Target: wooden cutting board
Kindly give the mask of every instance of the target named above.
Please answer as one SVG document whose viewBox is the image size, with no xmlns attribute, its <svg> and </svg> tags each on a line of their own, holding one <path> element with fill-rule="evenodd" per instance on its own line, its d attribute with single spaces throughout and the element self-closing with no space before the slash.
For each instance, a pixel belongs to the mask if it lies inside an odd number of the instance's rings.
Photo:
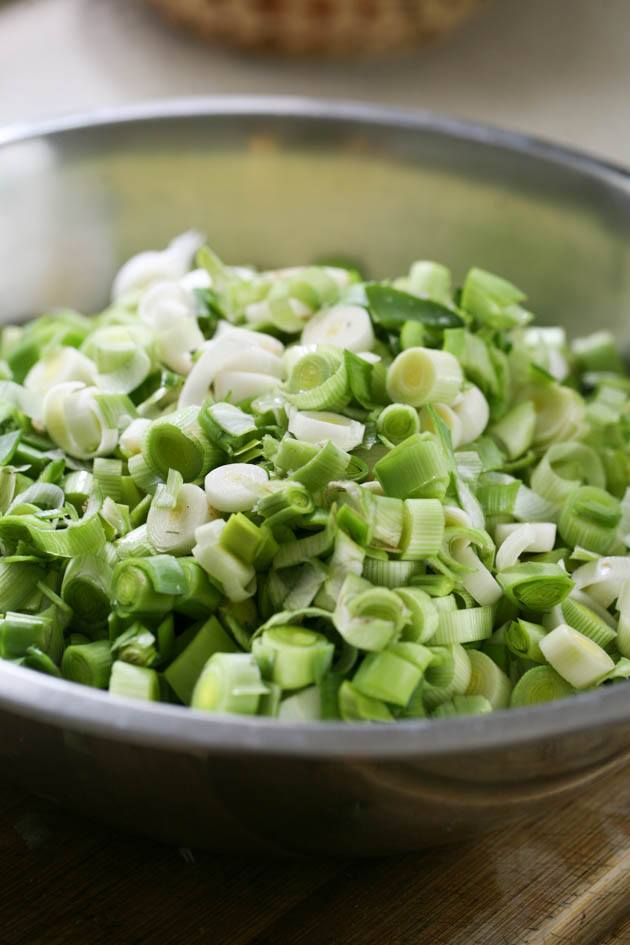
<svg viewBox="0 0 630 945">
<path fill-rule="evenodd" d="M 0 945 L 239 945 L 563 945 L 630 945 L 630 771 L 629 767 L 562 809 L 473 843 L 389 859 L 359 860 L 315 859 L 301 862 L 231 861 L 131 838 L 56 810 L 47 803 L 0 786 Z"/>
</svg>

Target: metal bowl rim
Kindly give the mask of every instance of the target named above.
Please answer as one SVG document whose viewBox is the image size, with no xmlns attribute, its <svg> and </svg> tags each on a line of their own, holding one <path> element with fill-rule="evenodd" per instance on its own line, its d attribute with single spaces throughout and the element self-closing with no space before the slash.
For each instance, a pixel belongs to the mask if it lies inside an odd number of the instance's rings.
<svg viewBox="0 0 630 945">
<path fill-rule="evenodd" d="M 284 723 L 272 719 L 213 716 L 178 706 L 142 704 L 43 675 L 0 661 L 0 706 L 19 715 L 81 733 L 166 749 L 315 757 L 350 757 L 366 759 L 427 757 L 494 749 L 507 749 L 514 745 L 630 722 L 630 702 L 623 686 L 614 686 L 550 704 L 493 713 L 487 716 L 436 721 L 421 720 L 359 726 L 342 723 Z M 384 131 L 400 129 L 430 132 L 461 141 L 473 142 L 549 162 L 600 180 L 628 196 L 630 179 L 624 168 L 571 148 L 515 132 L 422 111 L 353 102 L 292 97 L 235 95 L 177 99 L 117 107 L 0 128 L 0 147 L 69 132 L 88 132 L 112 125 L 186 118 L 258 117 L 323 120 L 330 123 L 380 125 Z"/>
</svg>

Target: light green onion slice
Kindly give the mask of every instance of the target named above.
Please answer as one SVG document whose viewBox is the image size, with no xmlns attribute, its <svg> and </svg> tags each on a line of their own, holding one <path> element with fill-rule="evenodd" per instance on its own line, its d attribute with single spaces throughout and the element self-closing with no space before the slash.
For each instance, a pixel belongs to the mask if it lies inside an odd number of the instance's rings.
<svg viewBox="0 0 630 945">
<path fill-rule="evenodd" d="M 209 712 L 248 715 L 256 714 L 261 697 L 268 689 L 263 683 L 255 661 L 251 655 L 242 653 L 216 653 L 208 660 L 195 685 L 191 700 L 191 708 Z"/>
<path fill-rule="evenodd" d="M 410 620 L 403 630 L 403 639 L 418 643 L 426 643 L 434 638 L 438 625 L 439 620 L 438 611 L 430 596 L 419 587 L 398 587 L 395 591 L 402 600 L 410 615 Z"/>
<path fill-rule="evenodd" d="M 490 657 L 478 650 L 470 650 L 468 654 L 471 664 L 471 678 L 466 692 L 467 696 L 481 696 L 487 699 L 493 710 L 502 709 L 509 707 L 512 689 L 512 685 L 508 677 Z"/>
<path fill-rule="evenodd" d="M 354 685 L 347 680 L 341 684 L 338 693 L 339 714 L 342 720 L 348 722 L 394 722 L 394 717 L 384 702 L 364 695 L 358 691 Z"/>
<path fill-rule="evenodd" d="M 395 588 L 401 584 L 408 583 L 416 574 L 420 573 L 425 569 L 420 562 L 413 560 L 404 560 L 382 558 L 369 555 L 364 560 L 362 575 L 365 579 L 378 586 L 389 588 Z"/>
<path fill-rule="evenodd" d="M 350 398 L 348 378 L 345 361 L 337 349 L 322 346 L 302 356 L 292 368 L 288 383 L 286 398 L 297 410 L 314 411 L 332 411 L 340 409 L 345 406 Z"/>
<path fill-rule="evenodd" d="M 413 347 L 405 350 L 394 359 L 388 371 L 387 382 L 387 391 L 391 400 L 418 407 L 428 403 L 443 403 L 449 405 L 456 399 L 463 382 L 463 375 L 461 367 L 457 359 L 447 352 L 421 347 Z"/>
<path fill-rule="evenodd" d="M 96 555 L 85 555 L 72 558 L 66 569 L 61 587 L 61 597 L 72 609 L 76 621 L 82 628 L 91 629 L 104 626 L 111 608 L 112 571 L 108 564 Z"/>
<path fill-rule="evenodd" d="M 614 661 L 598 644 L 566 624 L 560 624 L 541 641 L 540 648 L 548 662 L 564 680 L 577 689 L 583 689 L 592 686 L 602 677 L 614 668 Z"/>
<path fill-rule="evenodd" d="M 310 686 L 300 692 L 291 695 L 279 702 L 277 713 L 277 717 L 284 722 L 306 722 L 317 721 L 322 718 L 322 711 L 320 690 L 318 686 Z M 280 691 L 278 686 L 276 691 Z"/>
<path fill-rule="evenodd" d="M 516 657 L 537 663 L 544 663 L 546 660 L 540 648 L 540 643 L 547 632 L 543 626 L 521 619 L 516 619 L 505 629 L 505 643 L 508 648 Z"/>
<path fill-rule="evenodd" d="M 353 685 L 362 695 L 402 707 L 406 705 L 422 678 L 422 670 L 408 659 L 386 648 L 382 652 L 368 654 L 363 660 L 352 680 Z"/>
<path fill-rule="evenodd" d="M 395 447 L 375 464 L 374 471 L 386 495 L 395 498 L 442 498 L 445 494 L 449 478 L 449 464 L 442 445 L 435 435 L 427 433 L 413 435 Z"/>
<path fill-rule="evenodd" d="M 185 704 L 190 704 L 197 681 L 208 661 L 216 653 L 233 653 L 237 652 L 237 647 L 221 626 L 216 617 L 211 617 L 199 629 L 195 631 L 185 645 L 164 672 L 165 679 L 179 700 Z"/>
<path fill-rule="evenodd" d="M 473 607 L 468 609 L 443 611 L 439 613 L 438 627 L 432 639 L 432 643 L 436 645 L 448 645 L 456 643 L 464 643 L 477 642 L 488 638 L 492 635 L 493 616 L 491 607 Z"/>
<path fill-rule="evenodd" d="M 221 544 L 221 536 L 226 524 L 223 520 L 219 519 L 207 523 L 196 529 L 195 536 L 196 543 L 192 551 L 193 555 L 212 580 L 231 601 L 243 601 L 254 593 L 256 584 L 254 567 L 244 562 Z"/>
<path fill-rule="evenodd" d="M 408 611 L 400 597 L 388 589 L 374 586 L 368 581 L 353 574 L 348 574 L 341 588 L 336 608 L 333 614 L 333 621 L 337 630 L 346 642 L 360 650 L 379 651 L 397 638 L 408 621 Z"/>
<path fill-rule="evenodd" d="M 437 554 L 441 545 L 444 534 L 444 513 L 441 503 L 436 499 L 406 499 L 404 503 L 403 526 L 400 548 L 404 558 L 415 560 L 420 560 Z"/>
<path fill-rule="evenodd" d="M 68 646 L 64 653 L 61 667 L 64 678 L 70 681 L 97 688 L 107 689 L 113 664 L 109 643 L 103 640 L 99 640 L 88 644 Z"/>
<path fill-rule="evenodd" d="M 538 613 L 546 611 L 559 604 L 569 595 L 574 583 L 570 576 L 559 565 L 529 562 L 516 565 L 497 574 L 497 579 L 508 599 L 517 605 Z"/>
<path fill-rule="evenodd" d="M 493 710 L 493 706 L 485 696 L 478 694 L 467 694 L 465 695 L 456 695 L 450 700 L 439 705 L 432 713 L 432 717 L 438 719 L 443 718 L 448 718 L 463 715 L 470 715 L 470 716 L 487 714 Z"/>
<path fill-rule="evenodd" d="M 607 622 L 600 617 L 591 609 L 572 597 L 568 597 L 561 605 L 561 611 L 564 622 L 592 640 L 600 646 L 606 649 L 615 641 L 617 635 L 614 629 L 609 626 Z"/>
<path fill-rule="evenodd" d="M 604 488 L 606 483 L 605 473 L 601 460 L 595 451 L 582 443 L 571 442 L 552 445 L 547 451 L 531 476 L 531 486 L 537 493 L 555 504 L 560 504 L 582 484 Z"/>
<path fill-rule="evenodd" d="M 180 472 L 185 482 L 192 481 L 203 476 L 217 464 L 217 458 L 224 455 L 206 437 L 198 423 L 199 410 L 195 407 L 191 407 L 167 415 L 152 422 L 143 439 L 142 454 L 147 464 L 165 479 L 170 468 Z"/>
<path fill-rule="evenodd" d="M 429 710 L 435 709 L 439 705 L 456 695 L 463 695 L 467 690 L 471 680 L 472 670 L 469 653 L 461 644 L 455 644 L 448 646 L 434 646 L 428 647 L 433 655 L 433 660 L 426 670 L 423 689 L 423 700 Z"/>
<path fill-rule="evenodd" d="M 142 666 L 138 666 L 119 660 L 113 663 L 109 684 L 109 692 L 114 695 L 126 698 L 148 701 L 159 701 L 160 695 L 159 677 L 155 670 Z"/>
<path fill-rule="evenodd" d="M 621 510 L 619 501 L 604 490 L 590 486 L 584 486 L 577 489 L 565 499 L 558 521 L 558 529 L 561 537 L 570 546 L 579 545 L 600 555 L 617 554 L 623 551 L 623 545 L 618 536 L 617 528 L 621 519 Z"/>
<path fill-rule="evenodd" d="M 323 635 L 299 626 L 281 626 L 265 630 L 262 635 L 254 640 L 252 652 L 261 670 L 263 677 L 280 686 L 282 690 L 293 690 L 316 683 L 329 669 L 332 662 L 334 647 Z"/>
<path fill-rule="evenodd" d="M 545 665 L 532 668 L 525 672 L 516 684 L 512 692 L 510 703 L 511 707 L 516 708 L 557 700 L 575 694 L 575 689 L 550 666 Z"/>
<path fill-rule="evenodd" d="M 516 459 L 524 454 L 532 444 L 537 421 L 535 407 L 531 401 L 523 401 L 515 406 L 496 423 L 492 427 L 490 432 L 497 438 L 510 459 Z"/>
<path fill-rule="evenodd" d="M 396 445 L 412 435 L 420 432 L 420 420 L 418 412 L 415 408 L 407 404 L 390 404 L 380 413 L 377 419 L 377 430 L 388 444 Z"/>
</svg>

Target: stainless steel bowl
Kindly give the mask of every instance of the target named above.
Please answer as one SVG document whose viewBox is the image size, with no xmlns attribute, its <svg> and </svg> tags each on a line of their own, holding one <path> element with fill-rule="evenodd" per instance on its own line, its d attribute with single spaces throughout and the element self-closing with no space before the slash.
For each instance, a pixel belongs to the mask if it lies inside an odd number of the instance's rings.
<svg viewBox="0 0 630 945">
<path fill-rule="evenodd" d="M 133 251 L 163 244 L 183 228 L 199 227 L 228 260 L 281 265 L 337 253 L 351 254 L 375 275 L 403 271 L 413 258 L 426 257 L 447 261 L 459 276 L 471 262 L 499 271 L 529 290 L 531 307 L 544 318 L 579 332 L 607 325 L 625 346 L 630 339 L 630 184 L 624 172 L 581 155 L 511 134 L 430 116 L 355 105 L 283 99 L 232 99 L 174 102 L 0 131 L 0 319 L 16 319 L 62 303 L 90 310 L 103 304 L 115 268 Z M 33 790 L 100 818 L 180 844 L 196 847 L 287 852 L 380 853 L 421 847 L 494 827 L 559 800 L 624 762 L 630 748 L 630 696 L 625 685 L 549 705 L 477 718 L 367 726 L 282 724 L 261 719 L 212 718 L 172 706 L 144 706 L 0 663 L 0 769 Z"/>
</svg>

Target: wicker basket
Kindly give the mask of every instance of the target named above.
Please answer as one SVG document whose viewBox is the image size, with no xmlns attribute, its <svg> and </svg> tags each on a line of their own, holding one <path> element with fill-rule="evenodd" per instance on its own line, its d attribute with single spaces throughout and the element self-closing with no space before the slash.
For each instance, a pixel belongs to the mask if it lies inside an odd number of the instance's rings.
<svg viewBox="0 0 630 945">
<path fill-rule="evenodd" d="M 148 0 L 172 20 L 194 30 L 199 36 L 247 48 L 298 55 L 340 55 L 350 53 L 355 55 L 379 53 L 407 48 L 427 42 L 449 31 L 483 0 Z"/>
</svg>

